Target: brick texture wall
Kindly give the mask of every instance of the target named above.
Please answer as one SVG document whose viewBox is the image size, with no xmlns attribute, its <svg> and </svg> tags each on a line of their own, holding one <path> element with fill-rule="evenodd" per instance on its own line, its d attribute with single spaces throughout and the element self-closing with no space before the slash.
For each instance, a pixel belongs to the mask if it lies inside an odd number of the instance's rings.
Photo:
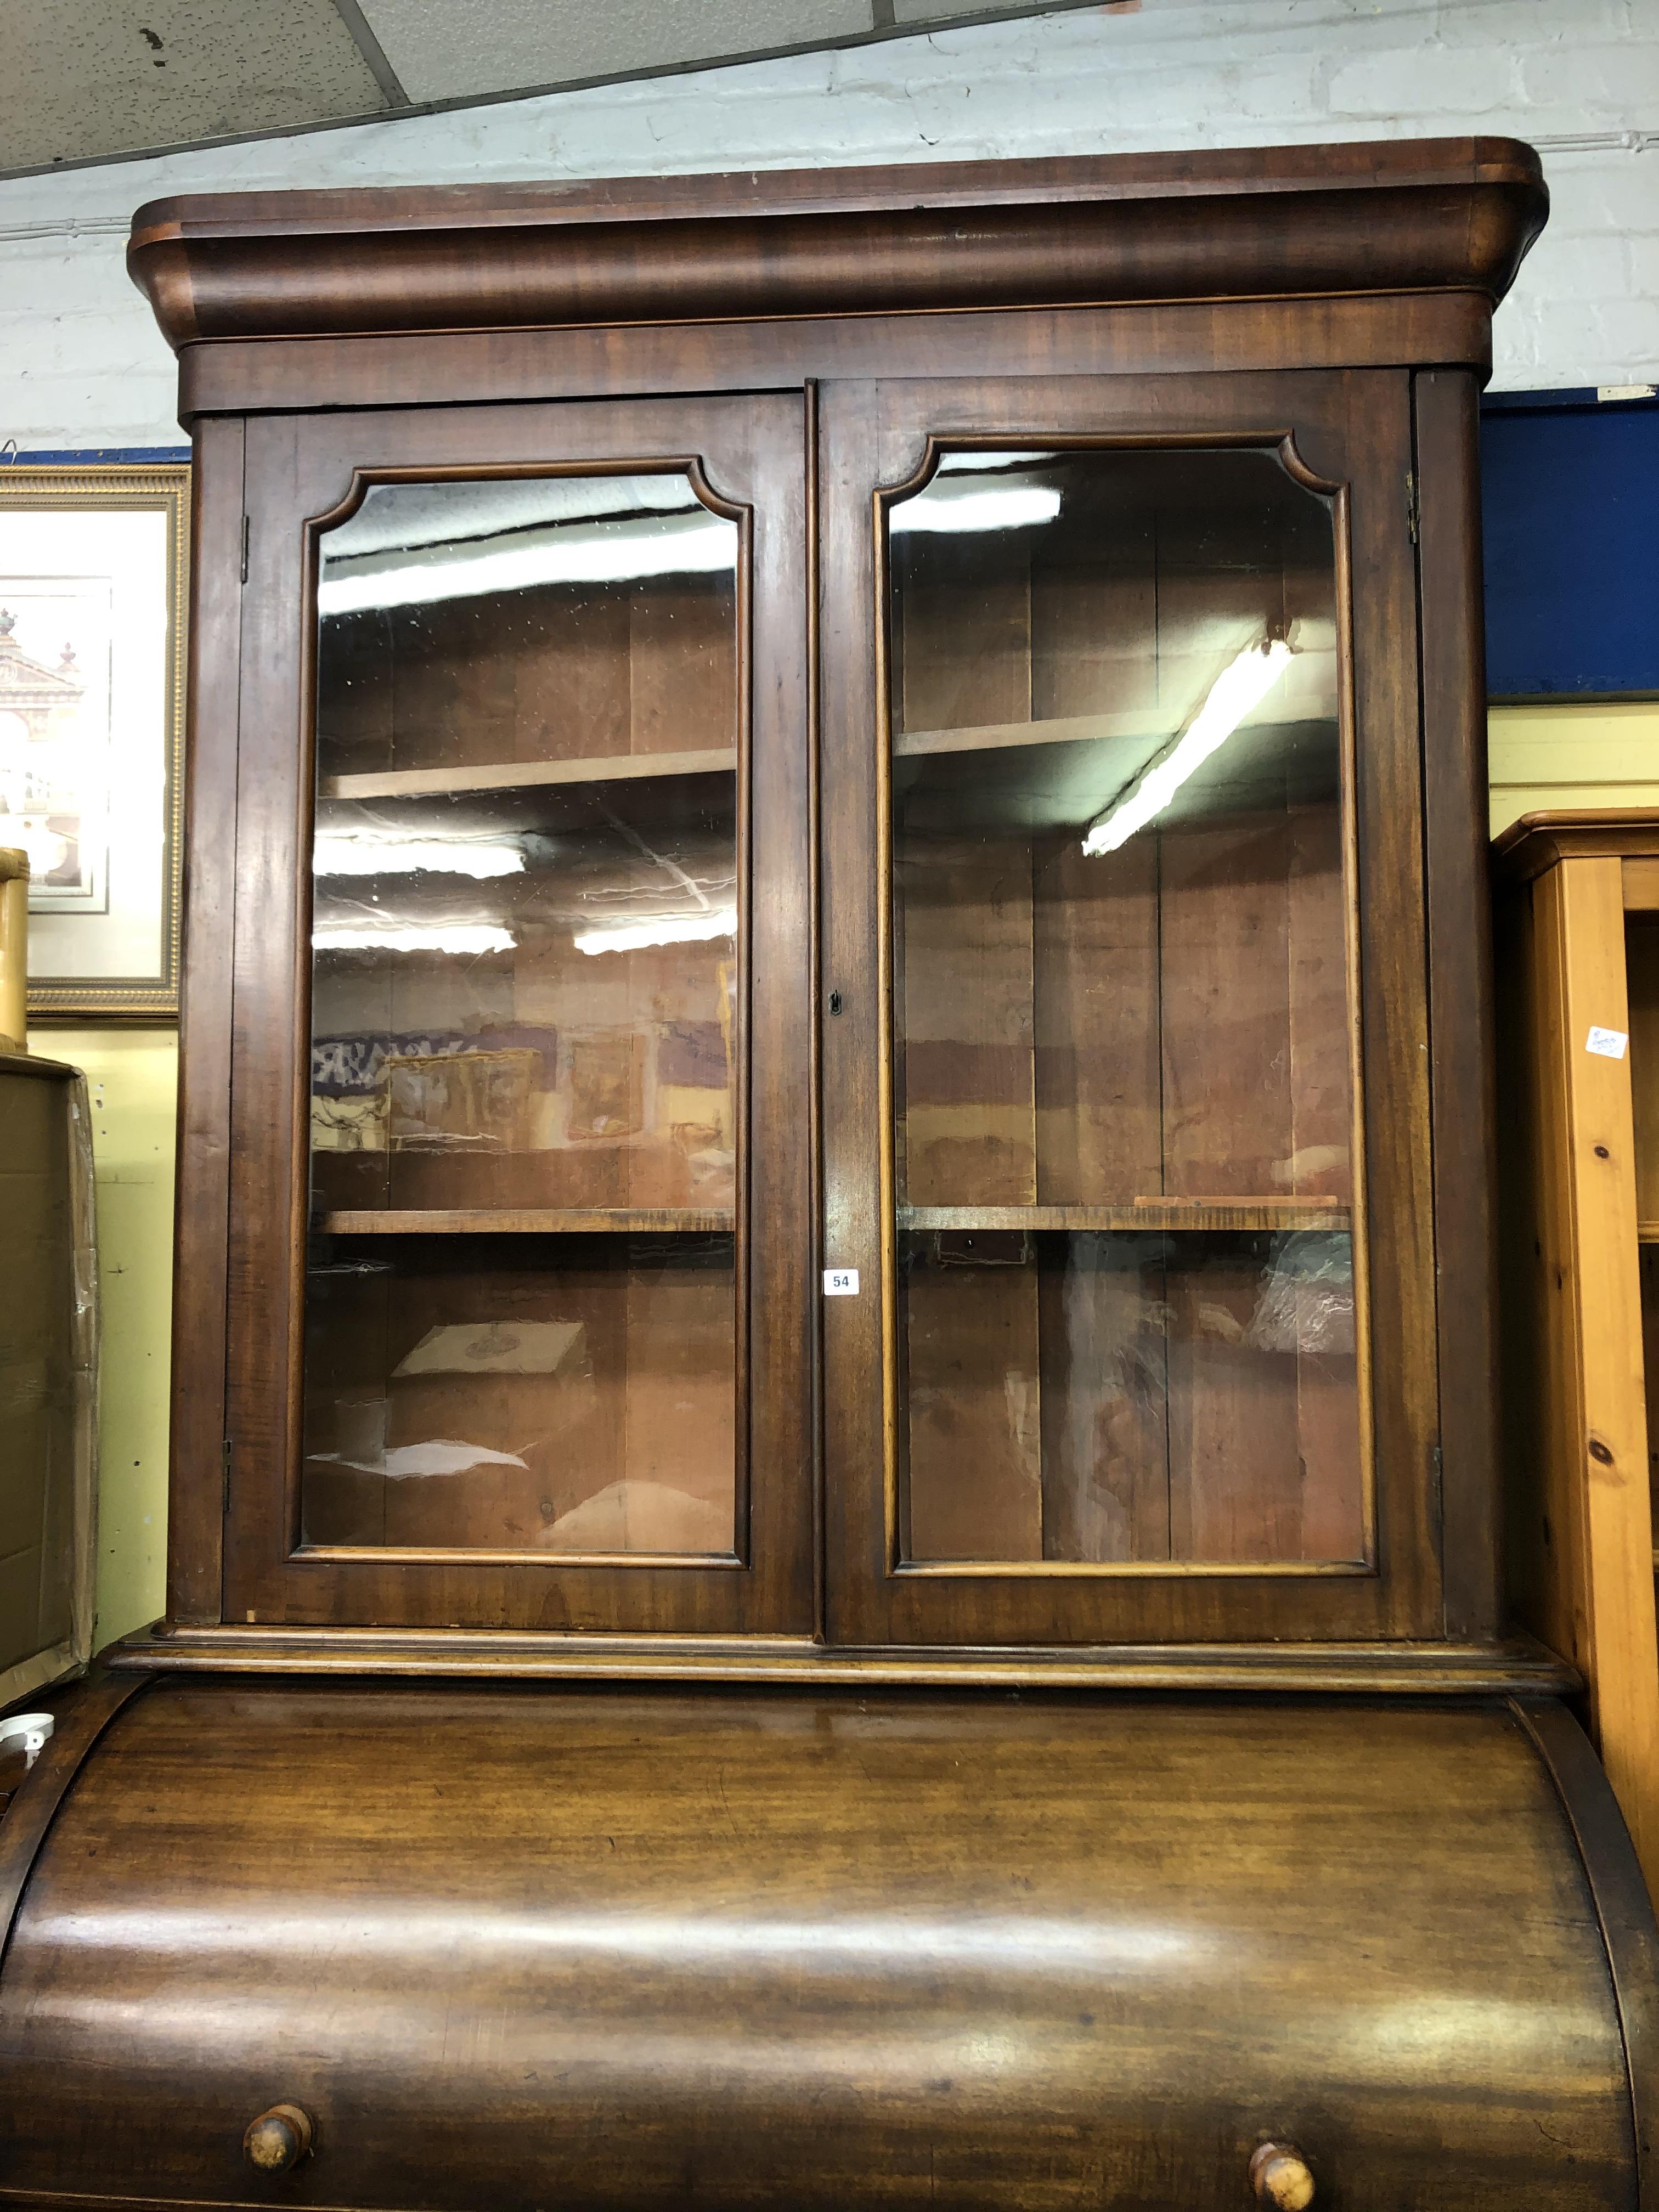
<svg viewBox="0 0 1659 2212">
<path fill-rule="evenodd" d="M 861 48 L 0 183 L 0 437 L 31 449 L 174 442 L 173 367 L 122 265 L 126 216 L 143 199 L 176 191 L 544 177 L 1087 152 L 1473 132 L 1526 136 L 1543 151 L 1554 199 L 1554 219 L 1498 319 L 1496 386 L 1519 389 L 1650 382 L 1659 374 L 1659 4 L 1650 0 L 1127 0 L 1111 6 L 908 38 Z"/>
</svg>

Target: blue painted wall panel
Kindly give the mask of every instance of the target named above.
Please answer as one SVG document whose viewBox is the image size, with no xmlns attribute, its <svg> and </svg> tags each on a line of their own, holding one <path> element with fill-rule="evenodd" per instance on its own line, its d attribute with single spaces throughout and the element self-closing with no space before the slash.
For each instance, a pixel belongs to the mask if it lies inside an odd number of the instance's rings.
<svg viewBox="0 0 1659 2212">
<path fill-rule="evenodd" d="M 1481 422 L 1488 691 L 1493 697 L 1659 693 L 1659 403 L 1597 404 L 1593 394 L 1501 395 L 1486 402 Z"/>
</svg>

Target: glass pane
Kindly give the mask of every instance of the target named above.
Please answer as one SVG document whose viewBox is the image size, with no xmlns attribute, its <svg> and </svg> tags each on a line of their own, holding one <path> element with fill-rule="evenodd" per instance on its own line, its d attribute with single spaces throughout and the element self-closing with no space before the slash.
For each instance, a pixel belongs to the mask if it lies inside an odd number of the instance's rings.
<svg viewBox="0 0 1659 2212">
<path fill-rule="evenodd" d="M 1367 1545 L 1353 1317 L 1351 1003 L 1332 525 L 1328 505 L 1259 451 L 947 453 L 928 485 L 890 509 L 895 1054 L 905 1556 L 919 1560 L 1260 1564 L 1361 1559 Z"/>
<path fill-rule="evenodd" d="M 734 1547 L 734 1228 L 738 1147 L 737 526 L 701 504 L 684 475 L 466 481 L 380 486 L 321 542 L 311 1105 L 312 1198 L 302 1528 L 308 1543 L 684 1555 L 729 1554 Z"/>
</svg>

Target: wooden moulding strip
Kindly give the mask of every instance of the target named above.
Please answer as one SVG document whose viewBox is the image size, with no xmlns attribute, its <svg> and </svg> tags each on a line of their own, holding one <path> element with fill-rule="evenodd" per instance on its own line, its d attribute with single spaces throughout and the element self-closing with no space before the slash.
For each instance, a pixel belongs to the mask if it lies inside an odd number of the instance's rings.
<svg viewBox="0 0 1659 2212">
<path fill-rule="evenodd" d="M 337 1235 L 679 1233 L 732 1233 L 735 1218 L 731 1209 L 664 1208 L 477 1208 L 415 1210 L 337 1210 L 322 1213 L 315 1225 L 324 1233 Z"/>
<path fill-rule="evenodd" d="M 1642 863 L 1659 859 L 1659 808 L 1632 806 L 1536 809 L 1519 817 L 1493 839 L 1491 854 L 1498 872 L 1513 882 L 1535 879 L 1564 859 L 1609 858 L 1622 864 L 1623 904 L 1645 911 L 1647 886 L 1652 880 Z"/>
<path fill-rule="evenodd" d="M 109 1651 L 106 1662 L 119 1674 L 156 1670 L 322 1673 L 648 1680 L 684 1680 L 782 1682 L 804 1686 L 1073 1687 L 1361 1692 L 1376 1694 L 1571 1694 L 1580 1685 L 1576 1671 L 1529 1638 L 1516 1637 L 1496 1644 L 1385 1642 L 1048 1647 L 1004 1651 L 972 1648 L 836 1650 L 793 1638 L 618 1638 L 490 1630 L 379 1630 L 272 1625 L 138 1632 Z"/>
<path fill-rule="evenodd" d="M 175 350 L 199 341 L 360 333 L 609 325 L 1194 300 L 1330 300 L 1333 295 L 1470 292 L 1500 299 L 1548 210 L 1537 154 L 1516 141 L 1468 139 L 1198 154 L 608 180 L 600 187 L 523 185 L 175 197 L 148 204 L 135 215 L 127 263 Z"/>
<path fill-rule="evenodd" d="M 652 778 L 690 777 L 736 773 L 736 749 L 724 748 L 672 753 L 604 756 L 574 759 L 465 764 L 424 769 L 345 775 L 320 780 L 319 793 L 324 799 L 347 800 L 428 795 L 457 795 L 489 791 L 611 782 Z"/>
<path fill-rule="evenodd" d="M 899 1227 L 908 1231 L 1347 1231 L 1352 1212 L 1346 1202 L 1317 1199 L 1147 1199 L 1115 1206 L 1062 1205 L 900 1207 Z"/>
</svg>

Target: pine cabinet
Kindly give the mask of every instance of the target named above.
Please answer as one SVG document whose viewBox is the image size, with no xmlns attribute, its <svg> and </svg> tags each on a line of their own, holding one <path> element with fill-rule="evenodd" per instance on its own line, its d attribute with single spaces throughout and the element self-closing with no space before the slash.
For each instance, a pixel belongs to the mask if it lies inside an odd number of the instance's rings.
<svg viewBox="0 0 1659 2212">
<path fill-rule="evenodd" d="M 1518 1618 L 1582 1671 L 1590 1725 L 1650 1881 L 1659 1889 L 1659 1638 L 1656 1638 L 1652 1432 L 1646 1378 L 1659 1370 L 1659 817 L 1649 810 L 1528 814 L 1509 827 L 1495 843 L 1504 1052 L 1504 1390 L 1510 1583 Z"/>
</svg>

